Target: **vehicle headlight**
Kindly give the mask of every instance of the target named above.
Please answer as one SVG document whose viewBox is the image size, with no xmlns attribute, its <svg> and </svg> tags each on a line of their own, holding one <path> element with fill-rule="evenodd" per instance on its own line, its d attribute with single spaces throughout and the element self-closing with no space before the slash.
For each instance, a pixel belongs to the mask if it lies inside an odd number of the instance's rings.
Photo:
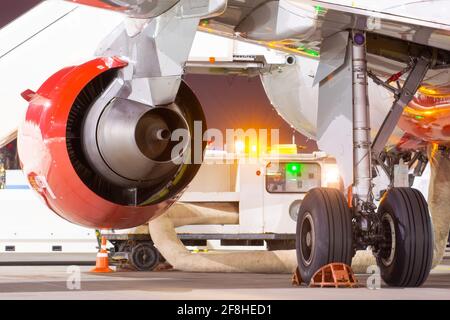
<svg viewBox="0 0 450 320">
<path fill-rule="evenodd" d="M 325 183 L 326 187 L 328 187 L 339 188 L 340 184 L 340 175 L 338 167 L 336 164 L 329 164 L 325 165 Z"/>
</svg>

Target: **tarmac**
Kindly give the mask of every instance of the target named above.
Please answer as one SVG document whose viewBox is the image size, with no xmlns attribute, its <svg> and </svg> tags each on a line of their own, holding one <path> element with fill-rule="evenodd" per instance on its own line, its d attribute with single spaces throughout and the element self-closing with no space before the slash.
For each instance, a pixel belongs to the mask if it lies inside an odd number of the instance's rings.
<svg viewBox="0 0 450 320">
<path fill-rule="evenodd" d="M 24 261 L 15 265 L 0 258 L 0 299 L 86 299 L 90 300 L 121 299 L 128 299 L 213 300 L 274 300 L 339 299 L 347 300 L 386 299 L 391 300 L 427 299 L 450 300 L 450 252 L 448 252 L 442 264 L 434 269 L 424 285 L 419 288 L 391 288 L 382 283 L 380 289 L 370 289 L 366 286 L 368 275 L 356 275 L 361 287 L 340 289 L 332 288 L 309 288 L 305 286 L 297 287 L 291 285 L 291 275 L 281 274 L 190 273 L 174 271 L 142 272 L 121 271 L 107 274 L 90 273 L 89 259 L 82 260 L 76 254 L 70 257 L 80 259 L 83 265 L 69 265 L 70 258 L 56 265 L 50 261 L 44 261 L 30 265 L 32 261 Z"/>
</svg>

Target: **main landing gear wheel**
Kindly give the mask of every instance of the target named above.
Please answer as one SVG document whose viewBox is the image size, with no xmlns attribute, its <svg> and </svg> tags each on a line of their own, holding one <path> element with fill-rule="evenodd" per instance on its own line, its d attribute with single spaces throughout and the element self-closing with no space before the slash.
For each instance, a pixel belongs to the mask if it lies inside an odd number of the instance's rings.
<svg viewBox="0 0 450 320">
<path fill-rule="evenodd" d="M 297 221 L 296 248 L 299 270 L 303 281 L 309 283 L 313 275 L 322 267 L 330 263 L 343 263 L 350 265 L 353 253 L 352 242 L 352 217 L 345 198 L 343 194 L 336 189 L 328 188 L 316 188 L 309 191 L 305 197 L 301 205 Z"/>
<path fill-rule="evenodd" d="M 142 242 L 133 247 L 130 254 L 130 263 L 139 271 L 151 271 L 157 266 L 161 259 L 159 252 L 151 242 Z"/>
<path fill-rule="evenodd" d="M 382 279 L 390 286 L 407 287 L 417 287 L 423 284 L 429 274 L 431 267 L 433 255 L 433 239 L 432 226 L 427 203 L 423 196 L 418 190 L 410 188 L 391 188 L 382 199 L 378 211 L 378 213 L 381 218 L 382 231 L 384 236 L 384 241 L 381 245 L 377 257 L 377 262 L 381 270 Z"/>
</svg>

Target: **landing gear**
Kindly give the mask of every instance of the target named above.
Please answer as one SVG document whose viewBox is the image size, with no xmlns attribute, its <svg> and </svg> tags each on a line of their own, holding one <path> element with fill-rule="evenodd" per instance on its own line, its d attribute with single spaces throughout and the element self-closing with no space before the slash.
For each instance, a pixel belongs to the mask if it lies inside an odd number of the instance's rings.
<svg viewBox="0 0 450 320">
<path fill-rule="evenodd" d="M 384 240 L 380 242 L 377 254 L 377 262 L 381 270 L 382 279 L 390 286 L 411 287 L 416 287 L 422 285 L 429 273 L 431 267 L 433 255 L 433 242 L 431 221 L 427 204 L 423 196 L 418 190 L 410 188 L 391 188 L 384 196 L 378 209 L 378 214 L 381 218 L 381 230 L 384 236 Z"/>
<path fill-rule="evenodd" d="M 393 88 L 367 71 L 365 33 L 353 30 L 348 45 L 348 54 L 351 58 L 345 62 L 352 75 L 353 112 L 352 116 L 353 134 L 353 184 L 351 188 L 351 198 L 348 202 L 342 193 L 337 190 L 325 188 L 312 189 L 303 200 L 298 214 L 296 247 L 299 270 L 303 280 L 308 283 L 316 271 L 330 263 L 341 263 L 350 264 L 353 254 L 360 249 L 373 248 L 384 281 L 390 286 L 413 287 L 422 285 L 430 271 L 433 253 L 433 238 L 430 218 L 426 201 L 419 191 L 411 188 L 395 188 L 393 173 L 388 176 L 392 180 L 377 209 L 374 201 L 372 175 L 378 165 L 388 172 L 394 172 L 382 159 L 386 144 L 398 122 L 405 106 L 410 102 L 425 76 L 430 65 L 430 60 L 426 55 L 414 58 L 407 77 L 402 88 Z M 375 82 L 394 92 L 395 100 L 373 143 L 371 143 L 370 112 L 368 101 L 368 74 Z"/>
<path fill-rule="evenodd" d="M 309 283 L 316 271 L 323 266 L 333 262 L 340 262 L 349 265 L 353 256 L 352 235 L 352 218 L 350 210 L 347 205 L 346 200 L 342 193 L 336 189 L 328 188 L 316 188 L 309 191 L 302 203 L 297 220 L 297 236 L 296 243 L 297 257 L 299 269 L 303 281 Z"/>
</svg>

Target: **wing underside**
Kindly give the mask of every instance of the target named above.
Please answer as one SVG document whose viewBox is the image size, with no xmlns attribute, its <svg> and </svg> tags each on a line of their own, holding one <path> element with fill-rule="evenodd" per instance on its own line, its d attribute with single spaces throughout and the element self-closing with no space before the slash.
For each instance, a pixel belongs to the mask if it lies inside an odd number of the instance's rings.
<svg viewBox="0 0 450 320">
<path fill-rule="evenodd" d="M 228 0 L 226 9 L 220 16 L 202 20 L 199 28 L 203 31 L 229 37 L 238 37 L 242 40 L 253 42 L 272 48 L 296 54 L 318 57 L 323 39 L 343 30 L 359 28 L 378 36 L 401 41 L 406 41 L 420 45 L 433 47 L 450 51 L 450 0 L 431 1 L 403 0 L 394 1 L 382 0 L 377 1 L 369 0 L 350 1 L 346 0 Z M 67 0 L 72 2 L 94 6 L 121 12 L 135 18 L 150 18 L 158 16 L 177 4 L 181 0 Z"/>
</svg>

